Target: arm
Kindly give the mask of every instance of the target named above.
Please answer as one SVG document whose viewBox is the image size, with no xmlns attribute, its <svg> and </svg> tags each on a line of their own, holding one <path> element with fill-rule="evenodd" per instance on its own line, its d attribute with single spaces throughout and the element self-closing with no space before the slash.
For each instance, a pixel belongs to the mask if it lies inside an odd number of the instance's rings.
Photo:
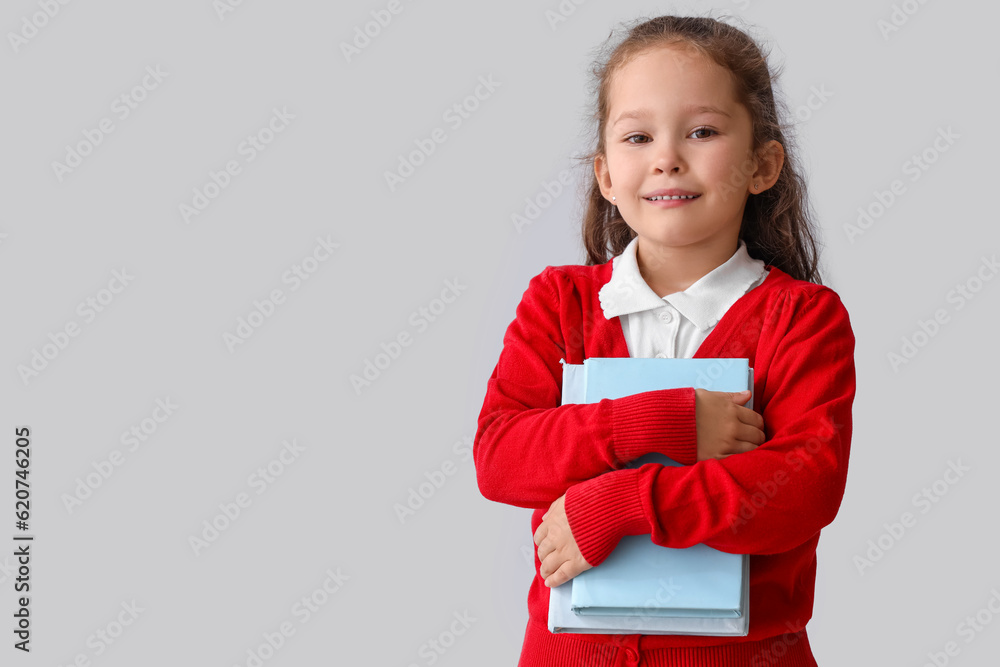
<svg viewBox="0 0 1000 667">
<path fill-rule="evenodd" d="M 764 385 L 762 406 L 767 440 L 751 452 L 701 461 L 692 466 L 675 467 L 647 464 L 635 469 L 616 470 L 569 488 L 564 504 L 571 529 L 586 561 L 596 566 L 609 555 L 623 535 L 650 534 L 653 543 L 679 549 L 701 543 L 726 552 L 764 554 L 787 551 L 806 541 L 835 518 L 844 492 L 852 428 L 852 405 L 855 393 L 854 337 L 846 310 L 833 290 L 823 289 L 798 306 L 774 352 Z"/>
<path fill-rule="evenodd" d="M 561 405 L 562 367 L 560 360 L 565 358 L 567 343 L 580 345 L 579 305 L 573 304 L 563 313 L 561 304 L 572 303 L 573 283 L 565 276 L 549 267 L 532 279 L 505 334 L 503 351 L 489 380 L 473 446 L 478 485 L 483 496 L 494 501 L 534 509 L 546 508 L 573 485 L 622 466 L 647 452 L 660 451 L 681 463 L 693 463 L 696 456 L 696 431 L 693 388 L 658 390 L 595 403 Z"/>
</svg>

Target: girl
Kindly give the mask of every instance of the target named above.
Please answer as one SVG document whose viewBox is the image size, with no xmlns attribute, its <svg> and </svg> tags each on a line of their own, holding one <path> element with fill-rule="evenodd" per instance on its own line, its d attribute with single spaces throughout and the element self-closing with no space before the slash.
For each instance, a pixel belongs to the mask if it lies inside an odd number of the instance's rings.
<svg viewBox="0 0 1000 667">
<path fill-rule="evenodd" d="M 840 296 L 820 282 L 804 184 L 778 118 L 767 61 L 751 37 L 715 19 L 663 16 L 636 25 L 597 70 L 596 148 L 590 156 L 594 171 L 583 228 L 587 264 L 547 267 L 531 280 L 505 334 L 503 350 L 489 381 L 473 447 L 479 489 L 490 500 L 531 509 L 536 573 L 528 594 L 529 618 L 519 663 L 520 667 L 602 665 L 815 666 L 805 628 L 812 612 L 819 531 L 835 518 L 845 489 L 855 391 L 854 334 Z M 701 543 L 726 552 L 750 554 L 750 628 L 747 637 L 550 633 L 547 628 L 549 589 L 604 561 L 624 535 L 650 534 L 656 544 L 680 549 Z M 578 364 L 588 357 L 747 357 L 754 370 L 754 410 L 743 407 L 750 395 L 689 388 L 652 391 L 592 404 L 561 404 L 562 362 Z M 626 463 L 653 450 L 685 465 L 625 467 Z"/>
</svg>

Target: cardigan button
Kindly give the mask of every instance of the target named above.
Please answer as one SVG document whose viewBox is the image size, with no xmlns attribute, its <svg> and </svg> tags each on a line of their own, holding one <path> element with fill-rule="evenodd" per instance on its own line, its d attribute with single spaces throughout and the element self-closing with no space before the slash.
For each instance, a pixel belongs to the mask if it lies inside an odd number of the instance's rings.
<svg viewBox="0 0 1000 667">
<path fill-rule="evenodd" d="M 638 656 L 635 650 L 629 648 L 625 649 L 626 660 L 630 663 L 637 664 L 638 662 Z"/>
</svg>

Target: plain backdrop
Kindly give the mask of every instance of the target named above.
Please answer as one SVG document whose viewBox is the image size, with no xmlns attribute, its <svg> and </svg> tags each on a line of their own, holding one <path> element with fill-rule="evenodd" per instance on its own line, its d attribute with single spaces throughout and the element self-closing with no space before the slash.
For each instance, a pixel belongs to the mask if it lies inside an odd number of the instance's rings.
<svg viewBox="0 0 1000 667">
<path fill-rule="evenodd" d="M 0 607 L 5 615 L 3 664 L 197 665 L 515 665 L 523 637 L 533 568 L 529 510 L 488 502 L 479 492 L 470 450 L 488 379 L 527 281 L 546 266 L 582 262 L 580 189 L 591 172 L 575 158 L 589 150 L 590 69 L 595 51 L 623 21 L 669 13 L 726 16 L 758 37 L 783 71 L 777 91 L 788 106 L 821 237 L 823 280 L 843 298 L 856 336 L 857 391 L 849 479 L 840 514 L 820 537 L 814 615 L 807 627 L 820 665 L 925 664 L 951 644 L 951 664 L 987 665 L 1000 647 L 1000 576 L 996 569 L 996 328 L 1000 285 L 993 262 L 1000 244 L 996 215 L 996 4 L 965 2 L 527 2 L 163 2 L 12 0 L 1 11 L 2 208 L 0 212 L 0 453 L 0 541 Z M 31 534 L 31 654 L 14 650 L 15 534 Z M 32 429 L 30 530 L 15 529 L 15 427 Z M 565 169 L 572 183 L 554 197 L 542 197 Z M 514 225 L 535 203 L 540 208 L 528 226 Z"/>
</svg>

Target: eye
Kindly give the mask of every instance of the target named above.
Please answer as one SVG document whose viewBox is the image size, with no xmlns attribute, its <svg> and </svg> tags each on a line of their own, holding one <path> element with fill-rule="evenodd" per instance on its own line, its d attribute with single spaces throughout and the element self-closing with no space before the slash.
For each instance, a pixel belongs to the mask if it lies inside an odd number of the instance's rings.
<svg viewBox="0 0 1000 667">
<path fill-rule="evenodd" d="M 701 127 L 692 132 L 692 135 L 696 134 L 700 132 L 706 132 L 714 134 L 719 134 L 715 130 L 705 127 Z M 707 138 L 712 135 L 707 135 L 709 136 L 697 137 L 698 138 Z"/>
<path fill-rule="evenodd" d="M 637 142 L 635 142 L 631 141 L 632 139 L 639 138 L 643 138 L 647 139 L 649 138 L 645 136 L 647 135 L 637 134 L 625 138 L 625 142 L 634 144 L 634 146 Z M 645 142 L 638 142 L 639 143 L 647 143 Z"/>
</svg>

